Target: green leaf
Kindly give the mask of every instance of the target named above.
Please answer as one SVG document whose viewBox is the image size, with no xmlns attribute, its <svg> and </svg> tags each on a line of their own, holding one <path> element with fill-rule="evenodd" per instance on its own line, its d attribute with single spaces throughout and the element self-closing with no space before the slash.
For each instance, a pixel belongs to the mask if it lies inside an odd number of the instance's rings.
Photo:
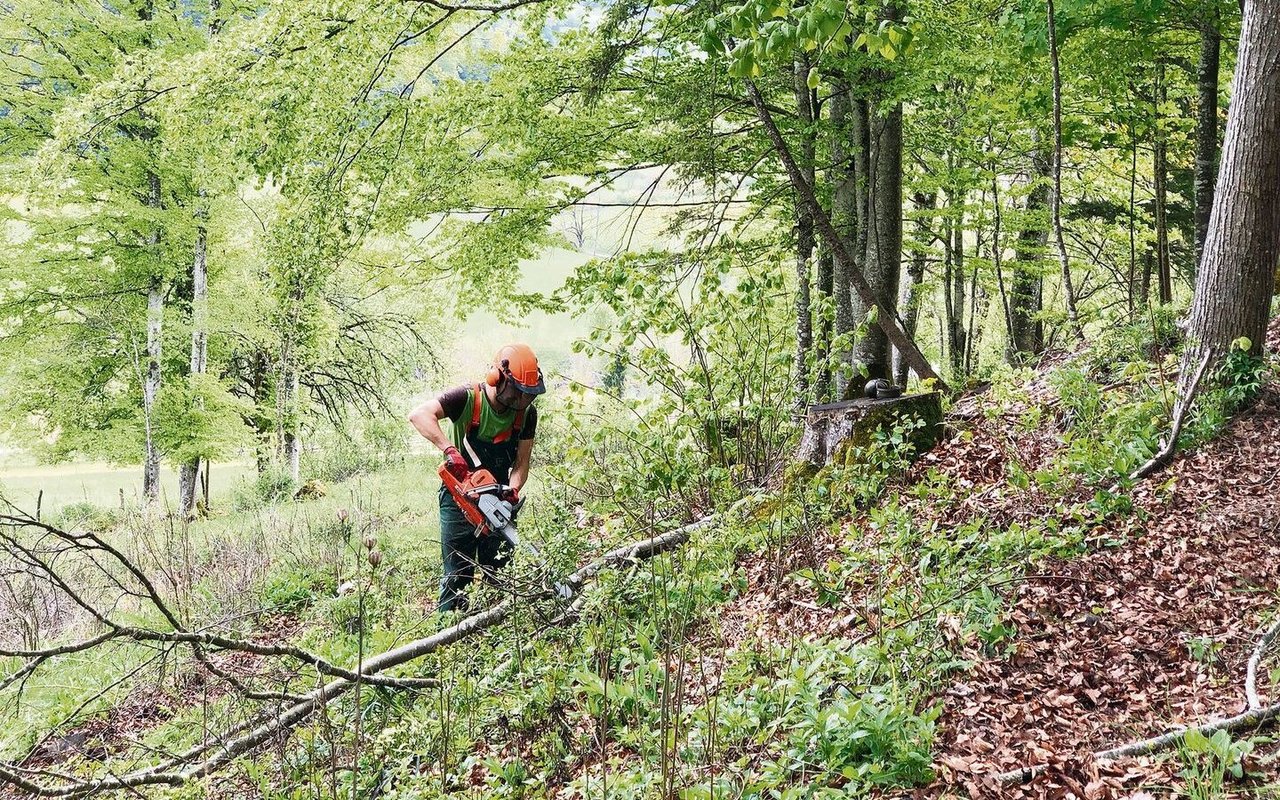
<svg viewBox="0 0 1280 800">
<path fill-rule="evenodd" d="M 809 89 L 815 89 L 819 86 L 820 80 L 820 75 L 817 67 L 812 67 L 809 71 L 807 76 L 806 83 Z"/>
</svg>

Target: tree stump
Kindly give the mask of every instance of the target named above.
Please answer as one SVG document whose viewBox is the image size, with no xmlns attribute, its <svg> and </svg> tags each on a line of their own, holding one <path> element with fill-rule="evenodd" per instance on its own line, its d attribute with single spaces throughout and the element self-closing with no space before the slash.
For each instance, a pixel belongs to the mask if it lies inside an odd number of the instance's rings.
<svg viewBox="0 0 1280 800">
<path fill-rule="evenodd" d="M 910 442 L 916 455 L 933 447 L 941 438 L 943 426 L 941 396 L 937 391 L 888 399 L 858 399 L 842 402 L 810 406 L 806 418 L 804 433 L 795 458 L 800 466 L 818 469 L 833 463 L 849 463 L 857 459 L 859 454 L 874 442 L 877 431 L 888 429 L 900 421 L 921 420 L 924 424 L 911 432 Z"/>
</svg>

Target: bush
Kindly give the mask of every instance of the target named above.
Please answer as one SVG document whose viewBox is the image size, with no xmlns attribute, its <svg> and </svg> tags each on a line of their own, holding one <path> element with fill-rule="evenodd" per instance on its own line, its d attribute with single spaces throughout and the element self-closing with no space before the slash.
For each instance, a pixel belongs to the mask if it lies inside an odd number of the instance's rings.
<svg viewBox="0 0 1280 800">
<path fill-rule="evenodd" d="M 237 511 L 256 510 L 282 501 L 291 497 L 296 489 L 296 484 L 288 473 L 269 470 L 260 474 L 253 480 L 242 480 L 237 483 L 232 492 L 232 508 Z"/>
<path fill-rule="evenodd" d="M 268 581 L 264 590 L 264 598 L 267 604 L 276 610 L 294 614 L 309 605 L 320 595 L 333 592 L 333 582 L 331 576 L 325 576 L 306 567 L 298 567 L 273 575 Z"/>
<path fill-rule="evenodd" d="M 66 505 L 59 511 L 56 517 L 56 523 L 65 528 L 82 528 L 96 530 L 103 530 L 112 528 L 119 524 L 122 516 L 119 509 L 103 508 L 86 501 L 81 501 Z"/>
</svg>

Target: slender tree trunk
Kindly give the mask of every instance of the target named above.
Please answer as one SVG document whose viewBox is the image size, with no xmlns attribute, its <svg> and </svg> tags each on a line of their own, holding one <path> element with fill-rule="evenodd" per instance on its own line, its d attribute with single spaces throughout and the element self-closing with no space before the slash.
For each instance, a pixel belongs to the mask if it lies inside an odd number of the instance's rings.
<svg viewBox="0 0 1280 800">
<path fill-rule="evenodd" d="M 1168 236 L 1167 211 L 1167 179 L 1168 167 L 1167 144 L 1160 110 L 1167 99 L 1167 92 L 1163 64 L 1157 65 L 1153 97 L 1155 132 L 1153 143 L 1153 164 L 1156 247 L 1156 262 L 1158 281 L 1159 301 L 1162 305 L 1172 303 L 1171 270 Z"/>
<path fill-rule="evenodd" d="M 286 360 L 286 365 L 281 375 L 279 391 L 283 414 L 281 420 L 281 442 L 283 461 L 294 484 L 300 483 L 300 447 L 298 401 L 299 375 L 296 367 L 289 363 L 292 359 L 290 355 Z"/>
<path fill-rule="evenodd" d="M 964 372 L 964 355 L 966 343 L 965 326 L 966 292 L 965 287 L 964 252 L 964 193 L 958 189 L 952 189 L 949 193 L 950 216 L 949 221 L 950 241 L 948 245 L 950 284 L 943 289 L 950 292 L 950 302 L 948 306 L 948 351 L 952 375 L 962 379 Z"/>
<path fill-rule="evenodd" d="M 192 265 L 192 342 L 189 368 L 191 376 L 201 376 L 207 371 L 207 313 L 208 300 L 207 245 L 206 208 L 202 207 L 196 210 L 197 226 Z M 179 475 L 179 500 L 180 514 L 185 518 L 190 518 L 194 513 L 201 460 L 199 456 L 181 465 Z"/>
<path fill-rule="evenodd" d="M 1280 185 L 1280 0 L 1251 0 L 1245 7 L 1218 185 L 1190 315 L 1187 346 L 1183 357 L 1180 385 L 1184 393 L 1206 353 L 1214 364 L 1240 336 L 1248 338 L 1252 354 L 1262 353 L 1280 249 L 1280 195 L 1274 188 Z"/>
<path fill-rule="evenodd" d="M 817 325 L 816 339 L 822 356 L 815 380 L 814 392 L 815 402 L 823 403 L 832 402 L 833 372 L 831 367 L 834 320 L 829 308 L 834 295 L 835 285 L 834 281 L 835 259 L 828 248 L 819 248 L 816 261 L 817 267 L 816 286 L 824 311 Z"/>
<path fill-rule="evenodd" d="M 1005 335 L 1007 343 L 1012 344 L 1013 338 L 1013 326 L 1011 318 L 1009 299 L 1003 272 L 1003 231 L 1004 213 L 1002 196 L 1000 190 L 1000 176 L 994 160 L 991 165 L 992 171 L 992 181 L 991 179 L 993 217 L 992 264 L 996 276 Z"/>
<path fill-rule="evenodd" d="M 870 284 L 875 298 L 875 281 L 871 274 L 876 266 L 867 260 L 871 252 L 871 240 L 875 227 L 875 209 L 872 203 L 874 180 L 872 156 L 872 142 L 871 105 L 864 97 L 855 97 L 851 105 L 851 123 L 854 172 L 854 203 L 856 215 L 854 238 L 851 244 L 857 268 Z M 851 293 L 851 313 L 855 328 L 865 324 L 870 306 L 867 300 L 855 293 Z M 856 342 L 850 352 L 850 364 L 855 370 L 861 366 L 865 348 L 865 335 Z M 854 373 L 841 396 L 854 396 L 864 384 L 866 377 Z M 869 325 L 868 330 L 876 326 Z"/>
<path fill-rule="evenodd" d="M 795 202 L 796 223 L 795 228 L 796 313 L 797 341 L 795 365 L 795 386 L 798 414 L 811 401 L 809 365 L 813 357 L 813 342 L 810 263 L 815 245 L 813 217 L 798 196 Z M 813 142 L 813 111 L 810 92 L 807 86 L 808 60 L 803 56 L 798 56 L 793 63 L 793 84 L 800 134 L 800 168 L 809 186 L 814 186 L 815 170 L 815 150 Z"/>
<path fill-rule="evenodd" d="M 1195 263 L 1200 264 L 1212 211 L 1217 170 L 1218 144 L 1218 98 L 1221 44 L 1222 40 L 1218 22 L 1218 13 L 1214 11 L 1209 13 L 1201 24 L 1201 46 L 1197 78 L 1199 100 L 1196 115 L 1194 176 Z"/>
<path fill-rule="evenodd" d="M 167 288 L 160 272 L 158 251 L 161 235 L 158 227 L 150 236 L 149 245 L 157 254 L 155 269 L 148 286 L 146 351 L 147 361 L 143 390 L 144 434 L 143 494 L 145 504 L 152 504 L 158 499 L 160 490 L 160 468 L 161 456 L 156 440 L 154 427 L 156 406 L 161 389 L 162 336 L 165 298 Z M 161 188 L 159 175 L 151 171 L 148 176 L 147 205 L 153 208 L 161 208 Z"/>
<path fill-rule="evenodd" d="M 858 234 L 859 230 L 858 181 L 856 155 L 859 144 L 854 135 L 854 106 L 848 81 L 838 81 L 833 88 L 830 117 L 833 134 L 832 145 L 833 169 L 832 224 L 849 251 L 856 254 L 865 252 L 865 244 L 859 244 Z M 846 337 L 853 332 L 856 325 L 853 294 L 850 290 L 850 277 L 844 263 L 833 256 L 833 288 L 835 304 L 835 337 Z M 834 374 L 834 397 L 844 398 L 848 379 L 847 368 L 851 361 L 851 351 L 843 346 L 839 352 L 833 354 L 833 361 L 839 365 Z M 829 254 L 831 248 L 823 248 Z"/>
<path fill-rule="evenodd" d="M 1062 86 L 1054 0 L 1046 0 L 1048 33 L 1052 80 L 1053 112 L 1053 181 L 1051 209 L 1051 218 L 1058 258 L 1061 271 L 1069 325 L 1073 334 L 1079 339 L 1083 339 L 1083 331 L 1079 318 L 1070 264 L 1064 241 L 1061 210 L 1063 145 L 1062 122 Z"/>
<path fill-rule="evenodd" d="M 1137 206 L 1136 198 L 1138 169 L 1138 147 L 1136 127 L 1131 127 L 1131 163 L 1129 189 L 1128 226 L 1129 248 L 1129 258 L 1127 282 L 1127 302 L 1130 321 L 1135 317 L 1139 288 L 1136 263 Z"/>
<path fill-rule="evenodd" d="M 1043 286 L 1042 263 L 1048 248 L 1049 224 L 1045 213 L 1048 207 L 1051 183 L 1050 154 L 1037 149 L 1032 155 L 1032 185 L 1027 197 L 1024 222 L 1017 236 L 1012 276 L 1010 316 L 1012 329 L 1009 359 L 1012 364 L 1025 363 L 1039 355 L 1044 349 L 1043 322 L 1037 318 L 1042 309 Z"/>
<path fill-rule="evenodd" d="M 914 228 L 915 248 L 907 267 L 907 279 L 902 288 L 900 305 L 903 315 L 904 330 L 913 340 L 916 336 L 920 310 L 923 300 L 923 281 L 933 237 L 932 226 L 932 212 L 936 207 L 936 195 L 931 192 L 918 192 L 913 195 L 913 201 L 917 214 Z M 908 377 L 907 365 L 900 352 L 895 351 L 894 383 L 905 388 Z"/>
</svg>

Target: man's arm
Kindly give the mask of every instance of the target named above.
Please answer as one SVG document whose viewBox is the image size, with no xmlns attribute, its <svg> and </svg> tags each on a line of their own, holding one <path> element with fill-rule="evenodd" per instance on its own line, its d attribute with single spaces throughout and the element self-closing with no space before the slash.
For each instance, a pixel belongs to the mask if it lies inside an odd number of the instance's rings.
<svg viewBox="0 0 1280 800">
<path fill-rule="evenodd" d="M 440 420 L 444 418 L 446 414 L 438 398 L 432 398 L 427 401 L 412 411 L 408 418 L 415 428 L 422 436 L 430 441 L 443 452 L 453 444 L 440 425 Z"/>
<path fill-rule="evenodd" d="M 509 474 L 508 483 L 511 488 L 519 492 L 527 482 L 534 439 L 522 439 L 519 443 L 515 462 Z"/>
</svg>

